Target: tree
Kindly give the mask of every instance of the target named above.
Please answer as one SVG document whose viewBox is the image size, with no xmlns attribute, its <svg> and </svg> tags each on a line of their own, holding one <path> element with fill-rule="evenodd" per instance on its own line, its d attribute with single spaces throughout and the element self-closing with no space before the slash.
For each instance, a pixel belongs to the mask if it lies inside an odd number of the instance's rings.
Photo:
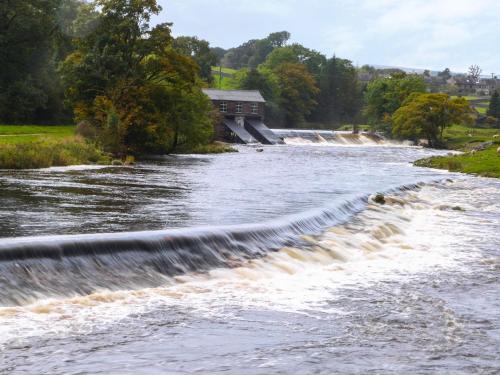
<svg viewBox="0 0 500 375">
<path fill-rule="evenodd" d="M 236 69 L 247 68 L 255 68 L 265 61 L 267 57 L 275 48 L 279 48 L 285 46 L 290 37 L 290 33 L 284 31 L 272 33 L 267 37 L 263 39 L 256 39 L 250 40 L 235 48 L 228 50 L 221 63 L 224 66 Z"/>
<path fill-rule="evenodd" d="M 445 82 L 452 77 L 451 72 L 449 68 L 445 68 L 443 71 L 438 73 L 438 77 L 439 77 Z"/>
<path fill-rule="evenodd" d="M 192 58 L 185 56 L 174 49 L 169 24 L 160 24 L 152 28 L 148 25 L 152 15 L 159 14 L 160 8 L 155 0 L 97 0 L 93 5 L 93 10 L 99 14 L 96 28 L 76 41 L 77 48 L 65 61 L 61 69 L 66 87 L 68 103 L 73 107 L 76 121 L 84 120 L 94 126 L 100 141 L 107 150 L 118 155 L 146 152 L 171 152 L 183 144 L 207 142 L 210 137 L 212 128 L 209 116 L 211 105 L 207 97 L 201 92 L 198 66 Z"/>
<path fill-rule="evenodd" d="M 374 128 L 378 127 L 387 132 L 390 130 L 390 117 L 403 103 L 412 93 L 424 93 L 427 88 L 425 82 L 421 76 L 415 75 L 408 75 L 404 73 L 398 73 L 388 78 L 380 78 L 373 81 L 368 84 L 364 99 L 365 101 L 364 114 L 367 119 Z"/>
<path fill-rule="evenodd" d="M 317 104 L 315 99 L 319 91 L 316 85 L 316 81 L 303 64 L 285 63 L 278 66 L 274 71 L 278 79 L 281 96 L 281 105 L 284 112 L 285 127 L 293 127 L 304 121 L 306 116 L 309 115 Z"/>
<path fill-rule="evenodd" d="M 477 65 L 471 65 L 468 70 L 468 75 L 472 83 L 477 83 L 481 75 L 482 71 L 482 69 Z"/>
<path fill-rule="evenodd" d="M 209 41 L 201 40 L 196 37 L 181 36 L 174 39 L 173 45 L 176 50 L 186 56 L 193 58 L 200 68 L 200 75 L 207 83 L 211 83 L 213 81 L 212 72 L 212 66 L 215 66 L 218 62 L 217 56 L 212 52 L 209 46 Z"/>
<path fill-rule="evenodd" d="M 334 57 L 322 64 L 318 79 L 319 83 L 320 92 L 318 96 L 318 105 L 313 114 L 313 118 L 319 121 L 332 124 L 351 123 L 356 122 L 362 103 L 362 95 L 360 86 L 357 77 L 357 73 L 351 61 Z"/>
<path fill-rule="evenodd" d="M 491 97 L 488 110 L 487 115 L 495 118 L 500 120 L 500 96 L 498 91 L 494 91 L 494 92 Z"/>
<path fill-rule="evenodd" d="M 282 123 L 283 113 L 281 109 L 281 95 L 279 83 L 277 76 L 269 69 L 262 67 L 258 69 L 243 69 L 238 72 L 236 76 L 238 88 L 246 90 L 258 90 L 263 96 L 266 101 L 265 111 L 266 123 L 278 126 Z"/>
<path fill-rule="evenodd" d="M 434 147 L 442 143 L 444 129 L 454 124 L 470 124 L 472 121 L 472 110 L 466 99 L 462 98 L 451 98 L 448 94 L 422 93 L 415 93 L 410 95 L 400 108 L 396 111 L 392 117 L 393 126 L 392 133 L 396 138 L 417 140 L 416 139 L 422 137 L 427 139 L 429 146 Z"/>
<path fill-rule="evenodd" d="M 320 73 L 321 67 L 326 63 L 326 57 L 318 52 L 307 48 L 299 44 L 296 43 L 289 46 L 274 49 L 268 56 L 264 64 L 268 69 L 274 69 L 284 63 L 295 63 L 304 64 L 312 74 L 317 75 Z"/>
<path fill-rule="evenodd" d="M 77 14 L 65 14 L 61 12 L 62 8 L 73 6 L 77 9 L 81 2 L 67 0 L 24 0 L 20 1 L 0 1 L 0 121 L 11 123 L 30 123 L 57 122 L 64 121 L 65 115 L 62 105 L 62 90 L 57 72 L 58 59 L 64 54 L 60 41 L 64 37 L 62 26 L 65 22 L 71 22 Z"/>
</svg>

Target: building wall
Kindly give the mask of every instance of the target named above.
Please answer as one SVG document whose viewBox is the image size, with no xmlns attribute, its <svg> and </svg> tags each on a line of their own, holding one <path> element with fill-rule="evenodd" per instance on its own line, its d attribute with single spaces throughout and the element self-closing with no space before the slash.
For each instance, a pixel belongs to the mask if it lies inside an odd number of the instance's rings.
<svg viewBox="0 0 500 375">
<path fill-rule="evenodd" d="M 239 102 L 231 101 L 226 101 L 227 105 L 227 112 L 223 113 L 221 111 L 221 115 L 226 116 L 237 116 L 235 115 L 244 116 L 251 116 L 264 118 L 264 103 L 257 103 L 258 109 L 258 114 L 252 113 L 252 102 L 242 102 L 242 113 L 236 113 L 236 107 Z M 221 101 L 214 100 L 213 103 L 215 108 L 220 111 L 220 107 Z"/>
</svg>

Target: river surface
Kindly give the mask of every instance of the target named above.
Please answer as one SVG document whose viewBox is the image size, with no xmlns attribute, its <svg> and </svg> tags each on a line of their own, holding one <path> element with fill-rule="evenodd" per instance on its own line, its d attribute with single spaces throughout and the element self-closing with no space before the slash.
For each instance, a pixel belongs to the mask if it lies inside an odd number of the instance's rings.
<svg viewBox="0 0 500 375">
<path fill-rule="evenodd" d="M 412 161 L 438 152 L 389 144 L 318 142 L 289 138 L 288 145 L 264 147 L 264 152 L 256 152 L 256 148 L 241 146 L 238 153 L 209 156 L 177 156 L 129 167 L 74 167 L 29 171 L 0 171 L 0 374 L 500 374 L 500 181 L 413 167 Z M 386 204 L 376 204 L 372 198 L 378 192 L 385 194 Z"/>
</svg>

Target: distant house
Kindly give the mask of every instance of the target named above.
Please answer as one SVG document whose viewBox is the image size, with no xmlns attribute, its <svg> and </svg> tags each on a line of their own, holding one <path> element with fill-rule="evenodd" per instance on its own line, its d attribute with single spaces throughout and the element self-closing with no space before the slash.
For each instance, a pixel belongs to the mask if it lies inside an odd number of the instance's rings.
<svg viewBox="0 0 500 375">
<path fill-rule="evenodd" d="M 476 92 L 476 84 L 473 80 L 468 77 L 462 76 L 464 77 L 454 77 L 452 78 L 457 88 L 458 93 L 462 95 L 473 94 Z"/>
<path fill-rule="evenodd" d="M 496 77 L 492 77 L 494 78 L 484 78 L 480 79 L 476 86 L 476 94 L 480 95 L 484 95 L 488 96 L 492 94 L 495 90 L 499 90 L 500 92 L 500 80 Z"/>
<path fill-rule="evenodd" d="M 258 90 L 228 90 L 204 89 L 203 91 L 211 100 L 216 110 L 220 113 L 221 121 L 215 128 L 216 138 L 223 141 L 238 143 L 257 143 L 272 144 L 281 143 L 281 140 L 275 136 L 273 132 L 264 125 L 265 100 Z"/>
</svg>

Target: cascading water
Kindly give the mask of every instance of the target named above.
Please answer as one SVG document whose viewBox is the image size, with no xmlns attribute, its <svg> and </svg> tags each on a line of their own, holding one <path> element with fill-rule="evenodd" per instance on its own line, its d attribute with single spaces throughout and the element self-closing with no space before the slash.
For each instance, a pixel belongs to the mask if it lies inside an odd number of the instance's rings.
<svg viewBox="0 0 500 375">
<path fill-rule="evenodd" d="M 0 171 L 1 208 L 0 237 L 0 374 L 33 373 L 65 374 L 71 372 L 156 373 L 312 373 L 394 373 L 459 372 L 468 366 L 476 372 L 496 373 L 500 342 L 495 332 L 500 325 L 498 316 L 499 270 L 500 184 L 494 180 L 474 178 L 414 167 L 409 162 L 438 152 L 387 144 L 371 147 L 344 136 L 350 147 L 342 146 L 322 132 L 308 145 L 266 147 L 260 154 L 250 147 L 241 147 L 238 154 L 198 157 L 174 157 L 129 168 L 62 168 L 34 171 Z M 385 204 L 374 202 L 373 195 L 383 192 Z"/>
</svg>

